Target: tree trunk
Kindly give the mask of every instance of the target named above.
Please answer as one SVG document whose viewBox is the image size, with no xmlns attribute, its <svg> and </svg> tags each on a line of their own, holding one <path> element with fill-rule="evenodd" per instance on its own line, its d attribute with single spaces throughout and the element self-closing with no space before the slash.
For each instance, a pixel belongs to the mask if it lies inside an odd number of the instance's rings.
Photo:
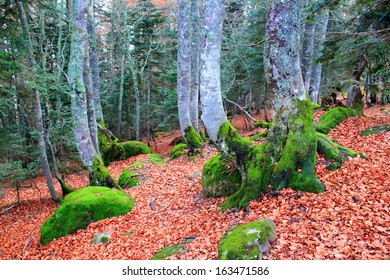
<svg viewBox="0 0 390 280">
<path fill-rule="evenodd" d="M 87 23 L 87 28 L 89 43 L 89 61 L 91 72 L 91 76 L 93 91 L 93 100 L 95 113 L 96 117 L 96 121 L 101 124 L 104 123 L 104 120 L 102 108 L 100 94 L 100 88 L 99 67 L 99 63 L 98 56 L 96 50 L 96 40 L 95 27 L 94 6 L 94 2 L 95 1 L 91 0 L 89 5 L 89 9 Z"/>
<path fill-rule="evenodd" d="M 191 17 L 190 15 L 191 23 L 191 79 L 190 102 L 190 117 L 191 123 L 197 133 L 199 133 L 199 73 L 200 51 L 200 36 L 201 32 L 200 23 L 199 0 L 191 0 L 190 5 Z"/>
<path fill-rule="evenodd" d="M 129 64 L 132 77 L 133 85 L 133 89 L 135 97 L 136 117 L 135 123 L 136 131 L 136 141 L 139 141 L 140 137 L 140 94 L 138 82 L 138 73 L 135 68 L 136 66 L 133 58 L 130 56 L 129 60 Z"/>
<path fill-rule="evenodd" d="M 323 45 L 325 41 L 328 22 L 329 16 L 329 11 L 327 10 L 322 13 L 318 18 L 316 25 L 316 34 L 317 32 L 314 48 L 314 53 L 318 56 L 322 51 L 324 47 Z M 322 63 L 317 61 L 312 63 L 311 79 L 309 92 L 312 102 L 318 103 L 319 99 L 319 90 L 321 81 L 322 67 Z"/>
<path fill-rule="evenodd" d="M 310 86 L 312 72 L 313 56 L 314 50 L 315 30 L 316 24 L 310 20 L 308 20 L 308 21 L 305 25 L 304 30 L 304 34 L 301 34 L 304 36 L 302 50 L 302 77 L 304 82 L 305 88 L 305 89 L 308 93 Z M 312 1 L 313 0 L 309 0 L 307 4 L 310 5 Z"/>
<path fill-rule="evenodd" d="M 220 69 L 221 46 L 222 40 L 222 28 L 224 16 L 224 0 L 204 0 L 204 15 L 202 31 L 201 51 L 200 58 L 200 89 L 202 113 L 201 118 L 206 128 L 211 141 L 217 142 L 219 129 L 223 123 L 227 122 L 227 118 L 223 106 L 221 92 Z"/>
<path fill-rule="evenodd" d="M 273 108 L 276 112 L 265 142 L 261 145 L 252 145 L 249 139 L 241 137 L 235 128 L 227 121 L 222 109 L 215 110 L 221 95 L 218 86 L 219 77 L 214 73 L 213 78 L 206 76 L 209 68 L 204 66 L 210 65 L 210 69 L 218 69 L 217 51 L 210 56 L 206 56 L 208 50 L 216 50 L 219 44 L 208 45 L 218 34 L 209 37 L 205 36 L 207 42 L 201 57 L 202 65 L 201 82 L 208 86 L 206 92 L 201 88 L 203 112 L 212 113 L 203 119 L 210 137 L 224 156 L 234 163 L 242 178 L 241 189 L 232 195 L 221 205 L 222 209 L 237 207 L 248 207 L 248 202 L 259 197 L 261 192 L 268 192 L 271 184 L 272 191 L 277 191 L 285 187 L 291 186 L 300 190 L 315 192 L 323 192 L 323 184 L 317 179 L 314 168 L 316 156 L 317 135 L 315 129 L 311 104 L 307 97 L 300 69 L 299 48 L 300 23 L 299 19 L 300 11 L 298 0 L 279 0 L 269 2 L 267 6 L 267 12 L 265 46 L 265 52 L 264 56 L 267 82 L 273 97 Z M 214 15 L 219 15 L 223 7 L 206 7 L 204 12 L 213 11 L 214 18 L 206 16 L 205 21 L 205 28 L 218 26 L 222 24 L 222 20 Z M 219 97 L 215 96 L 215 92 L 219 92 Z M 209 4 L 216 1 L 205 1 Z M 211 18 L 215 20 L 209 23 Z M 221 117 L 215 118 L 216 114 Z"/>
<path fill-rule="evenodd" d="M 46 148 L 44 137 L 44 133 L 43 120 L 41 106 L 40 94 L 38 90 L 34 88 L 35 109 L 37 126 L 38 136 L 38 142 L 40 155 L 42 166 L 45 176 L 49 191 L 51 196 L 54 201 L 59 202 L 60 200 L 59 196 L 55 191 L 53 182 L 47 157 Z M 36 62 L 34 55 L 33 46 L 28 26 L 27 18 L 22 4 L 19 0 L 15 0 L 20 19 L 22 26 L 23 34 L 29 55 L 30 64 L 34 72 L 39 67 Z"/>
<path fill-rule="evenodd" d="M 115 181 L 111 176 L 106 169 L 92 140 L 89 125 L 87 103 L 87 95 L 83 77 L 85 64 L 89 61 L 88 57 L 87 26 L 87 17 L 89 5 L 89 0 L 73 0 L 74 15 L 73 22 L 71 48 L 69 63 L 68 75 L 69 81 L 73 122 L 73 130 L 75 137 L 77 147 L 81 158 L 88 171 L 90 179 L 90 185 L 105 185 L 111 187 L 118 187 Z"/>
<path fill-rule="evenodd" d="M 366 67 L 368 62 L 366 58 L 362 55 L 360 59 L 357 64 L 352 71 L 352 82 L 354 83 L 348 90 L 346 106 L 351 108 L 355 110 L 361 115 L 363 114 L 363 95 L 360 88 L 360 79 L 363 72 Z"/>
</svg>

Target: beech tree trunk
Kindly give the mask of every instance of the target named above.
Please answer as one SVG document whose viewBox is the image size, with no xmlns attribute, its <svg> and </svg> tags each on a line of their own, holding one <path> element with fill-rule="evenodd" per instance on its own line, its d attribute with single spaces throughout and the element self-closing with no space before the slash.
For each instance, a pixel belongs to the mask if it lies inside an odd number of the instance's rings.
<svg viewBox="0 0 390 280">
<path fill-rule="evenodd" d="M 363 114 L 363 95 L 360 88 L 360 79 L 363 72 L 366 67 L 368 62 L 366 58 L 362 55 L 356 66 L 353 68 L 352 73 L 352 80 L 353 84 L 348 90 L 346 106 L 351 108 L 355 110 L 361 115 Z"/>
<path fill-rule="evenodd" d="M 323 49 L 326 36 L 326 32 L 328 24 L 329 16 L 329 11 L 325 9 L 318 17 L 316 25 L 316 37 L 314 45 L 314 53 L 317 57 L 321 53 Z M 322 69 L 322 63 L 317 61 L 313 61 L 311 75 L 311 80 L 310 85 L 309 92 L 312 102 L 318 103 L 319 99 L 321 79 Z"/>
<path fill-rule="evenodd" d="M 222 39 L 222 30 L 224 15 L 224 0 L 204 0 L 204 15 L 202 29 L 202 35 L 200 59 L 200 87 L 201 105 L 202 111 L 201 118 L 207 130 L 209 137 L 213 142 L 217 142 L 219 129 L 223 123 L 227 122 L 227 117 L 226 117 L 222 101 L 221 91 L 220 68 L 221 47 Z"/>
<path fill-rule="evenodd" d="M 267 82 L 273 97 L 274 119 L 265 142 L 261 145 L 252 145 L 249 139 L 241 137 L 237 131 L 227 120 L 222 107 L 220 86 L 219 65 L 220 44 L 223 8 L 223 1 L 209 1 L 205 0 L 205 17 L 203 38 L 205 42 L 201 56 L 201 87 L 202 119 L 211 139 L 216 145 L 223 156 L 233 162 L 240 173 L 242 178 L 241 188 L 227 199 L 221 206 L 222 210 L 237 207 L 243 207 L 248 208 L 249 201 L 258 198 L 260 193 L 270 191 L 270 185 L 273 192 L 289 186 L 305 191 L 318 192 L 323 191 L 323 184 L 316 178 L 314 166 L 316 158 L 317 142 L 317 136 L 314 125 L 312 107 L 305 90 L 300 67 L 299 47 L 300 25 L 300 6 L 298 0 L 276 0 L 267 2 L 267 13 L 264 58 Z"/>
<path fill-rule="evenodd" d="M 77 147 L 82 160 L 89 173 L 90 181 L 90 185 L 101 186 L 118 187 L 115 181 L 110 175 L 104 165 L 100 157 L 99 152 L 94 143 L 95 140 L 91 137 L 90 122 L 87 110 L 94 106 L 87 106 L 87 94 L 85 80 L 90 81 L 84 78 L 86 65 L 89 64 L 89 55 L 88 57 L 89 48 L 87 30 L 87 18 L 89 7 L 89 0 L 73 0 L 73 23 L 71 43 L 71 50 L 69 62 L 68 72 L 71 100 L 71 107 L 73 122 L 73 130 L 75 137 Z"/>
<path fill-rule="evenodd" d="M 177 79 L 178 107 L 179 121 L 182 135 L 191 151 L 201 146 L 202 141 L 197 132 L 198 128 L 197 122 L 198 118 L 198 109 L 197 111 L 198 102 L 197 85 L 191 83 L 197 78 L 195 73 L 192 72 L 192 61 L 196 62 L 196 57 L 193 57 L 191 51 L 192 43 L 197 44 L 191 38 L 192 34 L 191 33 L 191 9 L 189 0 L 178 0 L 178 7 L 177 21 L 178 25 L 178 46 Z M 194 71 L 198 71 L 195 68 Z"/>
<path fill-rule="evenodd" d="M 200 38 L 201 30 L 200 23 L 199 0 L 190 0 L 190 8 L 191 14 L 190 18 L 191 22 L 191 79 L 190 102 L 190 115 L 191 123 L 197 133 L 199 133 L 199 74 L 200 52 Z"/>
<path fill-rule="evenodd" d="M 100 94 L 100 86 L 99 67 L 99 63 L 98 56 L 96 52 L 96 40 L 95 27 L 94 6 L 94 2 L 95 1 L 91 0 L 89 6 L 88 16 L 87 21 L 87 28 L 89 43 L 89 62 L 91 74 L 92 87 L 93 91 L 93 101 L 95 114 L 96 118 L 96 122 L 101 124 L 104 123 L 104 119 L 101 101 Z"/>
</svg>

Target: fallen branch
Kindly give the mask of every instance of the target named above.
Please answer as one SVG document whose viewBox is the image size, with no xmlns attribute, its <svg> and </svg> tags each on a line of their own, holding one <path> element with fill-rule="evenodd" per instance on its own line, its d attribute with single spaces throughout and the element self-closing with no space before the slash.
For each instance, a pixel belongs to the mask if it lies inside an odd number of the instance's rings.
<svg viewBox="0 0 390 280">
<path fill-rule="evenodd" d="M 225 97 L 223 97 L 226 101 L 238 107 L 240 111 L 241 111 L 250 119 L 255 122 L 258 121 L 252 117 L 247 111 L 238 104 L 230 100 Z"/>
<path fill-rule="evenodd" d="M 1 215 L 15 207 L 19 205 L 19 203 L 15 203 L 17 204 L 14 204 L 7 208 L 1 211 L 0 210 L 0 215 Z"/>
</svg>

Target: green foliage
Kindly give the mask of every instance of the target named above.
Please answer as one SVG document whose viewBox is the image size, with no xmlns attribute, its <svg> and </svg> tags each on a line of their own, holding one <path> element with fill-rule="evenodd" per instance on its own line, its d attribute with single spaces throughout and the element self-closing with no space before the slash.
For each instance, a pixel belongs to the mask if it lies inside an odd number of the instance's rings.
<svg viewBox="0 0 390 280">
<path fill-rule="evenodd" d="M 276 229 L 273 220 L 267 219 L 260 220 L 245 224 L 234 226 L 225 233 L 218 244 L 218 260 L 258 260 L 262 258 L 262 254 L 268 251 L 269 242 L 273 242 L 276 237 Z"/>
<path fill-rule="evenodd" d="M 110 217 L 123 215 L 130 211 L 134 205 L 134 200 L 125 193 L 121 191 L 110 189 L 106 187 L 96 187 L 92 186 L 80 189 L 66 196 L 60 207 L 55 210 L 52 216 L 51 216 L 45 221 L 40 230 L 41 235 L 40 240 L 41 244 L 46 244 L 56 238 L 62 237 L 75 232 L 79 229 L 85 229 L 90 223 L 105 219 Z"/>
<path fill-rule="evenodd" d="M 205 197 L 219 197 L 228 196 L 233 194 L 240 189 L 242 181 L 241 175 L 239 171 L 233 165 L 229 167 L 228 162 L 222 155 L 218 153 L 207 161 L 203 166 L 202 175 L 202 192 Z"/>
</svg>

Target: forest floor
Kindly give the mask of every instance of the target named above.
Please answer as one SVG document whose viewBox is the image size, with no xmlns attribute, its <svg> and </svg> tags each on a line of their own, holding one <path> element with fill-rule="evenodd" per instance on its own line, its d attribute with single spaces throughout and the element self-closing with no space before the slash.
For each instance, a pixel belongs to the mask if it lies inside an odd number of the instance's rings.
<svg viewBox="0 0 390 280">
<path fill-rule="evenodd" d="M 216 259 L 219 239 L 232 225 L 267 218 L 272 218 L 276 225 L 277 237 L 269 253 L 262 258 L 279 260 L 368 259 L 381 260 L 390 258 L 390 175 L 390 132 L 384 132 L 366 137 L 360 136 L 360 132 L 369 127 L 390 122 L 390 105 L 366 108 L 365 116 L 349 118 L 328 134 L 341 144 L 366 155 L 368 160 L 359 157 L 346 161 L 339 170 L 331 171 L 326 170 L 325 158 L 317 157 L 317 174 L 326 187 L 326 192 L 319 194 L 303 193 L 284 188 L 277 196 L 265 195 L 250 203 L 250 212 L 218 212 L 219 204 L 226 199 L 201 198 L 201 173 L 204 162 L 216 153 L 216 149 L 206 146 L 202 155 L 192 159 L 185 156 L 169 161 L 170 142 L 180 134 L 176 131 L 158 134 L 153 152 L 163 154 L 166 164 L 160 167 L 149 162 L 142 165 L 142 180 L 136 187 L 124 190 L 136 200 L 136 206 L 128 214 L 90 224 L 86 229 L 53 241 L 44 246 L 39 244 L 41 226 L 58 206 L 51 201 L 43 176 L 22 184 L 27 186 L 35 183 L 37 187 L 23 187 L 20 191 L 20 204 L 0 214 L 0 259 L 61 259 L 98 259 L 102 260 L 137 259 L 149 259 L 164 246 L 180 243 L 190 237 L 195 239 L 186 245 L 184 253 L 170 257 L 173 259 Z M 123 169 L 133 163 L 146 159 L 147 155 L 140 155 L 126 160 L 112 163 L 108 168 L 117 179 Z M 64 177 L 72 188 L 79 188 L 89 184 L 85 171 Z M 0 212 L 16 202 L 15 189 L 6 188 L 0 196 Z M 107 244 L 91 244 L 92 237 L 103 232 L 110 232 L 111 238 Z M 254 133 L 246 131 L 243 119 L 237 116 L 231 121 L 243 134 Z M 324 112 L 316 112 L 316 118 Z M 60 194 L 60 187 L 56 184 L 56 189 Z"/>
</svg>

